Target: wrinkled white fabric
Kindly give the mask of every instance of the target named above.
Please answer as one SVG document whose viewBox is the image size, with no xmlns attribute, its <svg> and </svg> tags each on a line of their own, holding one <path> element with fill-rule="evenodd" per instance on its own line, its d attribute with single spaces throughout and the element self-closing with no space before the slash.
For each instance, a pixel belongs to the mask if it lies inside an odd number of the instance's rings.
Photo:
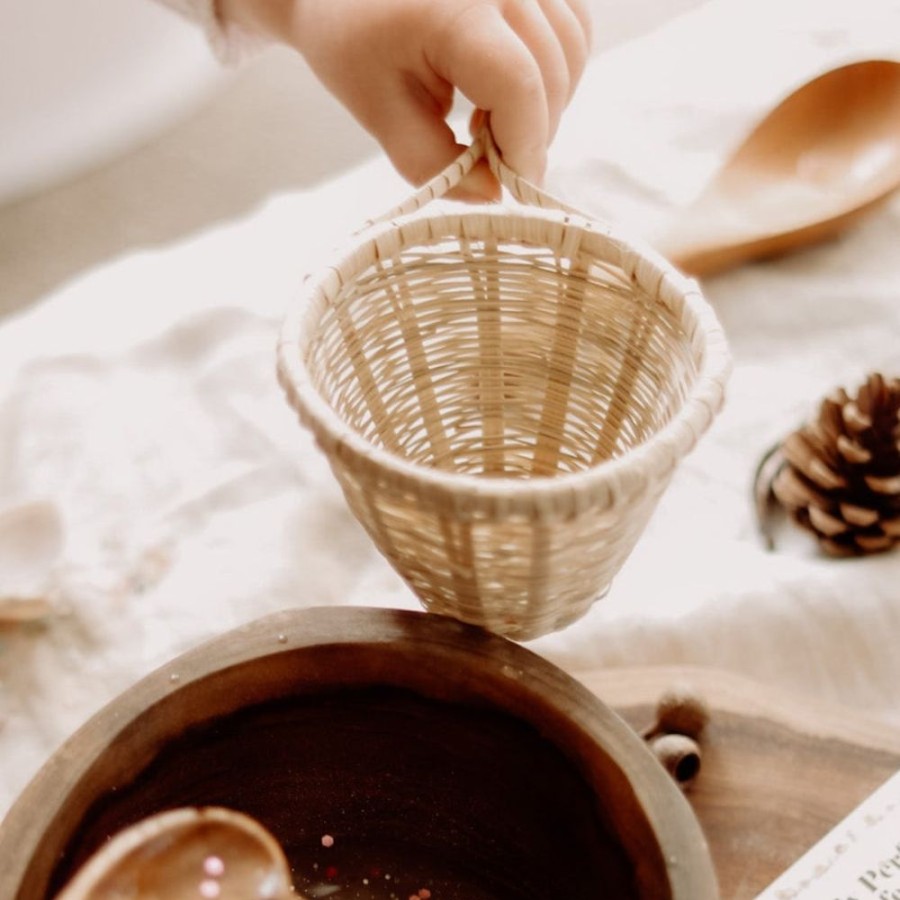
<svg viewBox="0 0 900 900">
<path fill-rule="evenodd" d="M 295 606 L 357 604 L 418 608 L 414 598 L 353 521 L 321 455 L 288 408 L 274 378 L 274 342 L 281 317 L 304 273 L 358 224 L 409 193 L 382 159 L 310 192 L 280 196 L 245 219 L 163 250 L 124 257 L 74 282 L 37 308 L 0 328 L 0 509 L 28 503 L 52 504 L 64 534 L 52 576 L 58 611 L 43 624 L 2 632 L 0 640 L 0 810 L 5 808 L 58 744 L 102 705 L 151 669 L 199 642 L 268 612 Z M 759 454 L 813 411 L 820 396 L 837 384 L 857 385 L 869 370 L 900 373 L 900 201 L 878 210 L 839 242 L 707 281 L 705 288 L 729 334 L 736 364 L 725 411 L 679 470 L 637 548 L 603 601 L 570 629 L 533 642 L 533 648 L 574 672 L 598 666 L 683 663 L 719 666 L 811 697 L 848 704 L 899 724 L 900 553 L 839 562 L 821 558 L 801 534 L 784 540 L 773 554 L 763 548 L 755 530 L 749 492 Z M 900 34 L 900 13 L 888 2 L 826 4 L 795 0 L 748 5 L 739 0 L 718 0 L 593 62 L 554 149 L 549 188 L 649 235 L 696 191 L 739 134 L 780 95 L 819 70 L 851 57 L 887 53 Z"/>
</svg>

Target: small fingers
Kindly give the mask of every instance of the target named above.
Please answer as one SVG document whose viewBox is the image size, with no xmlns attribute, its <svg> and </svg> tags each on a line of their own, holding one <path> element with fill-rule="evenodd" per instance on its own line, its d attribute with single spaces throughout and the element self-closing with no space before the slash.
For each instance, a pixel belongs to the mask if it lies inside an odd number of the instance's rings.
<svg viewBox="0 0 900 900">
<path fill-rule="evenodd" d="M 465 148 L 456 142 L 453 131 L 445 121 L 443 104 L 409 80 L 400 79 L 398 83 L 378 93 L 384 100 L 378 105 L 376 114 L 370 114 L 366 123 L 369 130 L 380 143 L 398 172 L 414 185 L 421 185 L 455 161 Z M 486 165 L 476 166 L 449 195 L 458 199 L 473 200 L 493 200 L 499 197 L 499 186 Z"/>
<path fill-rule="evenodd" d="M 442 116 L 409 94 L 406 88 L 397 86 L 393 91 L 386 91 L 382 94 L 383 100 L 377 115 L 369 124 L 369 129 L 380 143 L 401 175 L 415 185 L 420 185 L 454 160 L 465 149 L 457 144 L 453 132 Z"/>
<path fill-rule="evenodd" d="M 574 7 L 578 5 L 576 0 L 539 0 L 548 22 L 555 32 L 565 57 L 569 78 L 569 92 L 566 98 L 566 103 L 570 100 L 583 73 L 591 48 L 591 21 L 586 9 L 579 14 Z"/>
<path fill-rule="evenodd" d="M 548 114 L 550 139 L 555 134 L 563 111 L 570 97 L 571 88 L 569 56 L 558 31 L 545 12 L 545 6 L 560 20 L 557 24 L 564 26 L 568 24 L 557 15 L 551 2 L 534 0 L 515 0 L 508 5 L 505 17 L 510 26 L 530 51 L 541 72 Z"/>
<path fill-rule="evenodd" d="M 546 165 L 546 156 L 551 130 L 550 113 L 542 69 L 529 47 L 493 5 L 479 4 L 470 7 L 454 20 L 451 27 L 437 31 L 435 43 L 426 50 L 426 55 L 435 71 L 445 80 L 456 87 L 477 107 L 489 113 L 493 135 L 507 164 L 528 180 L 541 183 Z"/>
<path fill-rule="evenodd" d="M 585 0 L 461 0 L 452 4 L 448 1 L 443 18 L 432 6 L 422 6 L 402 30 L 426 36 L 419 45 L 397 44 L 398 24 L 384 17 L 395 25 L 361 32 L 367 38 L 356 65 L 352 55 L 329 79 L 347 106 L 381 144 L 399 172 L 413 184 L 421 184 L 452 162 L 462 150 L 446 120 L 456 89 L 489 117 L 494 138 L 507 165 L 528 180 L 540 185 L 546 165 L 547 149 L 587 61 L 590 39 Z M 462 191 L 477 197 L 496 197 L 496 183 L 483 171 L 469 177 Z"/>
<path fill-rule="evenodd" d="M 563 0 L 563 1 L 577 21 L 580 30 L 585 42 L 586 53 L 589 54 L 592 46 L 593 30 L 593 24 L 591 10 L 589 0 Z"/>
<path fill-rule="evenodd" d="M 538 185 L 543 177 L 548 146 L 585 67 L 590 49 L 590 16 L 585 0 L 497 0 L 472 4 L 446 28 L 439 32 L 440 39 L 426 56 L 440 76 L 460 90 L 477 107 L 490 114 L 492 133 L 508 166 Z"/>
</svg>

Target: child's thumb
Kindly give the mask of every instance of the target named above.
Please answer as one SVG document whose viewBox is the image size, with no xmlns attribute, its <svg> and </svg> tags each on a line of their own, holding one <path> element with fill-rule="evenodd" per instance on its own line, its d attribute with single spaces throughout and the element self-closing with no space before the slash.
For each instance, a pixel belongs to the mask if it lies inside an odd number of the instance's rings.
<svg viewBox="0 0 900 900">
<path fill-rule="evenodd" d="M 393 165 L 402 176 L 416 186 L 422 185 L 455 161 L 466 148 L 456 141 L 453 131 L 439 113 L 435 105 L 429 104 L 427 98 L 413 96 L 411 92 L 403 92 L 394 95 L 391 101 L 383 104 L 375 121 L 370 121 L 370 129 L 389 157 Z M 499 195 L 499 186 L 485 163 L 479 163 L 448 196 L 466 200 L 496 200 Z"/>
</svg>

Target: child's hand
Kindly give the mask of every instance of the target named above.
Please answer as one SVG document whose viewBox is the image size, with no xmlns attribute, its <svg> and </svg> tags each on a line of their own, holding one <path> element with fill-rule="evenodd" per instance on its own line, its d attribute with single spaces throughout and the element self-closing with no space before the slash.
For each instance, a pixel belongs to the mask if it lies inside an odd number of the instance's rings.
<svg viewBox="0 0 900 900">
<path fill-rule="evenodd" d="M 414 184 L 421 184 L 454 160 L 461 150 L 445 120 L 457 89 L 478 109 L 489 113 L 492 133 L 507 165 L 524 177 L 539 184 L 545 171 L 547 148 L 584 68 L 590 45 L 590 19 L 586 0 L 219 0 L 222 18 L 270 35 L 300 51 L 322 82 L 381 144 L 400 173 Z M 495 187 L 483 171 L 481 182 L 467 185 L 475 193 L 494 194 Z"/>
</svg>

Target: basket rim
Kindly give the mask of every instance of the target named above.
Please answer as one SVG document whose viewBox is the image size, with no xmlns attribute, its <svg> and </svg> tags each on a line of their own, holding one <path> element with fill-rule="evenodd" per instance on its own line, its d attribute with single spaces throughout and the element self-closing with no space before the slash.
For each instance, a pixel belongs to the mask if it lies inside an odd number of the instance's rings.
<svg viewBox="0 0 900 900">
<path fill-rule="evenodd" d="M 611 507 L 646 493 L 654 482 L 666 481 L 680 459 L 694 446 L 723 405 L 725 386 L 733 364 L 724 330 L 696 280 L 683 275 L 654 248 L 619 227 L 565 211 L 524 206 L 513 211 L 498 205 L 466 205 L 463 210 L 441 208 L 443 200 L 425 209 L 369 226 L 307 276 L 286 311 L 277 342 L 277 375 L 288 401 L 328 457 L 336 454 L 356 467 L 422 497 L 428 496 L 461 507 L 502 508 L 506 513 L 533 511 L 537 502 L 545 513 L 554 508 L 565 514 L 589 504 Z M 700 358 L 696 378 L 677 413 L 662 427 L 623 456 L 611 458 L 583 470 L 526 478 L 453 472 L 409 461 L 362 437 L 337 414 L 313 385 L 304 357 L 311 337 L 306 328 L 326 302 L 319 294 L 327 282 L 342 285 L 341 269 L 349 263 L 357 272 L 365 267 L 362 254 L 385 244 L 402 248 L 405 228 L 427 226 L 435 240 L 460 236 L 485 237 L 478 229 L 487 225 L 495 234 L 533 247 L 547 244 L 518 236 L 537 225 L 560 227 L 562 233 L 577 231 L 580 240 L 588 240 L 603 250 L 596 258 L 619 266 L 645 293 L 683 303 L 682 323 L 694 325 L 687 334 Z"/>
</svg>

